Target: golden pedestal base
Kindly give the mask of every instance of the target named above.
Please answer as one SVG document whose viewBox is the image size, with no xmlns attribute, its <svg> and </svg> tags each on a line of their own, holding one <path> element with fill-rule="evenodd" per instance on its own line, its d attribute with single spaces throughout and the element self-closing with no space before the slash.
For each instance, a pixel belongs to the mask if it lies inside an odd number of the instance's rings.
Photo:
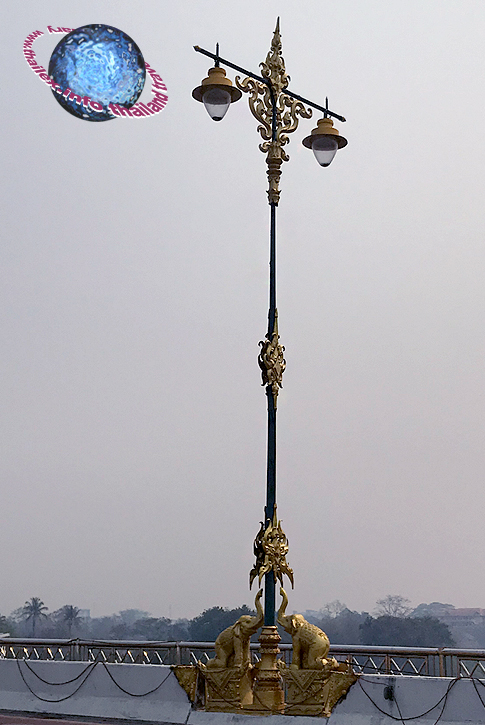
<svg viewBox="0 0 485 725">
<path fill-rule="evenodd" d="M 358 679 L 347 664 L 337 662 L 331 658 L 326 669 L 300 669 L 285 666 L 284 662 L 276 659 L 280 651 L 278 646 L 280 639 L 276 627 L 263 627 L 260 639 L 261 660 L 254 666 L 248 664 L 242 667 L 207 667 L 200 663 L 196 666 L 173 666 L 177 679 L 196 708 L 211 712 L 243 713 L 257 715 L 278 714 L 329 717 L 334 707 Z"/>
<path fill-rule="evenodd" d="M 248 664 L 243 667 L 207 667 L 201 663 L 197 666 L 174 666 L 173 669 L 181 686 L 195 705 L 211 712 L 241 712 L 266 715 L 274 713 L 283 713 L 285 706 L 284 693 L 280 671 L 276 658 L 280 651 L 278 646 L 280 639 L 276 626 L 265 626 L 262 630 L 259 640 L 261 645 L 261 660 L 254 666 Z"/>
<path fill-rule="evenodd" d="M 259 637 L 261 659 L 254 669 L 253 704 L 251 710 L 260 714 L 283 713 L 285 708 L 285 701 L 280 672 L 277 662 L 277 656 L 280 652 L 278 645 L 281 639 L 275 626 L 264 626 Z"/>
</svg>

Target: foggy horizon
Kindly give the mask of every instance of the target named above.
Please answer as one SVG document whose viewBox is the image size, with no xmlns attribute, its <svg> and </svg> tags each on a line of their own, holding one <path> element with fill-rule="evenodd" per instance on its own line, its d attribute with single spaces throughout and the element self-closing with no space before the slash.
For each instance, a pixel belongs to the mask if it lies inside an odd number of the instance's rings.
<svg viewBox="0 0 485 725">
<path fill-rule="evenodd" d="M 76 607 L 81 611 L 89 611 L 89 617 L 92 619 L 100 619 L 104 617 L 114 617 L 122 615 L 126 613 L 136 612 L 156 618 L 165 618 L 174 621 L 180 620 L 193 619 L 207 610 L 215 607 L 219 607 L 223 609 L 235 609 L 239 607 L 248 606 L 254 610 L 254 602 L 248 601 L 241 602 L 233 607 L 228 607 L 220 603 L 215 603 L 192 615 L 190 617 L 177 614 L 177 612 L 172 612 L 170 617 L 168 613 L 161 613 L 151 612 L 135 607 L 128 607 L 121 609 L 112 609 L 108 612 L 100 613 L 93 613 L 89 606 L 81 606 L 72 602 L 67 602 L 57 607 L 50 607 L 48 603 L 40 598 L 43 604 L 47 606 L 48 611 L 45 612 L 48 616 L 53 614 L 67 605 Z M 363 613 L 367 613 L 374 617 L 379 615 L 379 601 L 374 602 L 374 605 L 368 610 L 359 610 L 345 602 L 338 600 L 333 600 L 335 601 L 322 603 L 319 607 L 311 608 L 302 611 L 302 613 L 314 612 L 318 613 L 324 611 L 327 605 L 331 605 L 337 603 L 342 606 L 342 609 L 347 609 L 353 612 Z M 23 608 L 24 604 L 27 604 L 31 598 L 30 596 L 26 602 L 21 604 L 10 612 L 0 611 L 0 615 L 10 617 Z M 406 597 L 402 597 L 407 603 L 410 611 L 412 612 L 422 604 L 435 604 L 438 602 L 421 602 L 418 604 L 411 603 Z M 450 606 L 455 609 L 461 609 L 460 606 L 450 602 L 439 602 L 446 606 Z M 477 605 L 477 608 L 482 608 Z M 396 595 L 400 597 L 403 595 Z"/>
</svg>

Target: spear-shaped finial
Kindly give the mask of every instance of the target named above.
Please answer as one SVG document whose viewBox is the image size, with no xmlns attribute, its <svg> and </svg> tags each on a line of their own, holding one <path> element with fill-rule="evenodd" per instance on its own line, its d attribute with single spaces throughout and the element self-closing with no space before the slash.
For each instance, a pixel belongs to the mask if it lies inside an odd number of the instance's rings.
<svg viewBox="0 0 485 725">
<path fill-rule="evenodd" d="M 280 19 L 278 16 L 271 44 L 271 47 L 266 59 L 265 63 L 261 64 L 263 76 L 271 80 L 274 92 L 277 96 L 282 89 L 287 87 L 288 81 L 285 71 L 284 61 L 282 55 L 282 45 L 280 33 Z"/>
<path fill-rule="evenodd" d="M 272 51 L 281 54 L 281 50 L 282 46 L 281 46 L 280 23 L 280 19 L 278 16 L 276 23 L 271 46 Z"/>
</svg>

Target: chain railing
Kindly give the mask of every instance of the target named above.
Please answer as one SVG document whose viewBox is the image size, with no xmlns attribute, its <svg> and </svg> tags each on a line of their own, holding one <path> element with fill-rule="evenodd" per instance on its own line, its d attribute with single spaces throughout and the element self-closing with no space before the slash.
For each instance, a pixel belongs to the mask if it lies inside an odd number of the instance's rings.
<svg viewBox="0 0 485 725">
<path fill-rule="evenodd" d="M 53 640 L 5 638 L 0 640 L 0 659 L 19 659 L 53 661 L 74 661 L 161 665 L 194 664 L 198 661 L 206 662 L 214 653 L 214 642 L 93 641 L 77 639 L 71 640 Z M 333 645 L 329 653 L 339 661 L 349 663 L 356 674 L 383 674 L 397 676 L 463 677 L 485 679 L 485 650 L 462 650 L 447 648 L 417 648 L 346 645 Z M 287 666 L 291 661 L 292 645 L 281 643 L 280 648 Z M 252 661 L 259 660 L 259 643 L 251 643 Z"/>
</svg>

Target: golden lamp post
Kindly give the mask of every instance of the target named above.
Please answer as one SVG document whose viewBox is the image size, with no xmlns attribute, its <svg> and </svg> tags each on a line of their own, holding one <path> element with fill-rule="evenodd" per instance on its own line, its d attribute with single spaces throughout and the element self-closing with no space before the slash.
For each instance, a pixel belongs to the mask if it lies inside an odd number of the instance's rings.
<svg viewBox="0 0 485 725">
<path fill-rule="evenodd" d="M 276 495 L 276 422 L 277 398 L 286 364 L 283 346 L 279 342 L 276 296 L 276 211 L 280 197 L 279 185 L 282 164 L 290 159 L 285 149 L 290 136 L 298 127 L 300 119 L 312 117 L 312 108 L 322 112 L 323 116 L 312 131 L 302 142 L 304 146 L 313 150 L 317 162 L 324 168 L 331 163 L 338 149 L 347 145 L 347 141 L 333 125 L 333 118 L 344 122 L 345 118 L 328 109 L 328 98 L 324 106 L 318 105 L 288 90 L 289 77 L 285 70 L 278 19 L 269 52 L 264 63 L 260 63 L 261 75 L 255 74 L 219 56 L 218 43 L 214 54 L 195 45 L 195 51 L 214 60 L 214 67 L 209 69 L 208 75 L 192 93 L 194 99 L 203 103 L 211 118 L 216 121 L 222 120 L 231 104 L 241 99 L 243 93 L 247 93 L 250 110 L 258 122 L 258 131 L 263 139 L 258 148 L 266 155 L 268 186 L 267 192 L 270 209 L 270 259 L 268 327 L 264 341 L 260 342 L 258 361 L 266 394 L 268 419 L 266 497 L 263 522 L 254 542 L 255 564 L 250 573 L 250 587 L 257 576 L 260 585 L 264 577 L 264 625 L 260 636 L 261 656 L 257 674 L 253 673 L 251 683 L 239 679 L 236 699 L 260 711 L 282 712 L 285 706 L 280 670 L 276 658 L 280 639 L 276 625 L 275 597 L 276 581 L 283 585 L 283 575 L 287 575 L 293 586 L 293 572 L 286 560 L 288 541 L 277 518 Z M 226 669 L 235 661 L 238 666 L 249 657 L 249 635 L 247 639 L 247 656 L 239 653 L 238 644 L 234 645 L 234 626 L 254 628 L 263 624 L 263 611 L 259 602 L 262 592 L 259 591 L 256 601 L 259 616 L 252 622 L 237 623 L 231 628 L 232 654 L 224 647 L 228 631 L 222 632 L 216 643 L 216 659 L 212 661 L 211 677 L 215 677 L 216 669 Z M 234 87 L 222 65 L 246 75 L 242 80 L 236 75 Z M 283 603 L 278 613 L 278 621 L 283 627 L 290 617 L 284 617 Z M 316 666 L 321 670 L 327 660 L 321 657 Z M 287 602 L 286 592 L 281 588 L 284 606 Z M 224 680 L 219 680 L 219 685 L 213 683 L 216 693 Z M 295 670 L 295 637 L 293 663 Z"/>
</svg>

